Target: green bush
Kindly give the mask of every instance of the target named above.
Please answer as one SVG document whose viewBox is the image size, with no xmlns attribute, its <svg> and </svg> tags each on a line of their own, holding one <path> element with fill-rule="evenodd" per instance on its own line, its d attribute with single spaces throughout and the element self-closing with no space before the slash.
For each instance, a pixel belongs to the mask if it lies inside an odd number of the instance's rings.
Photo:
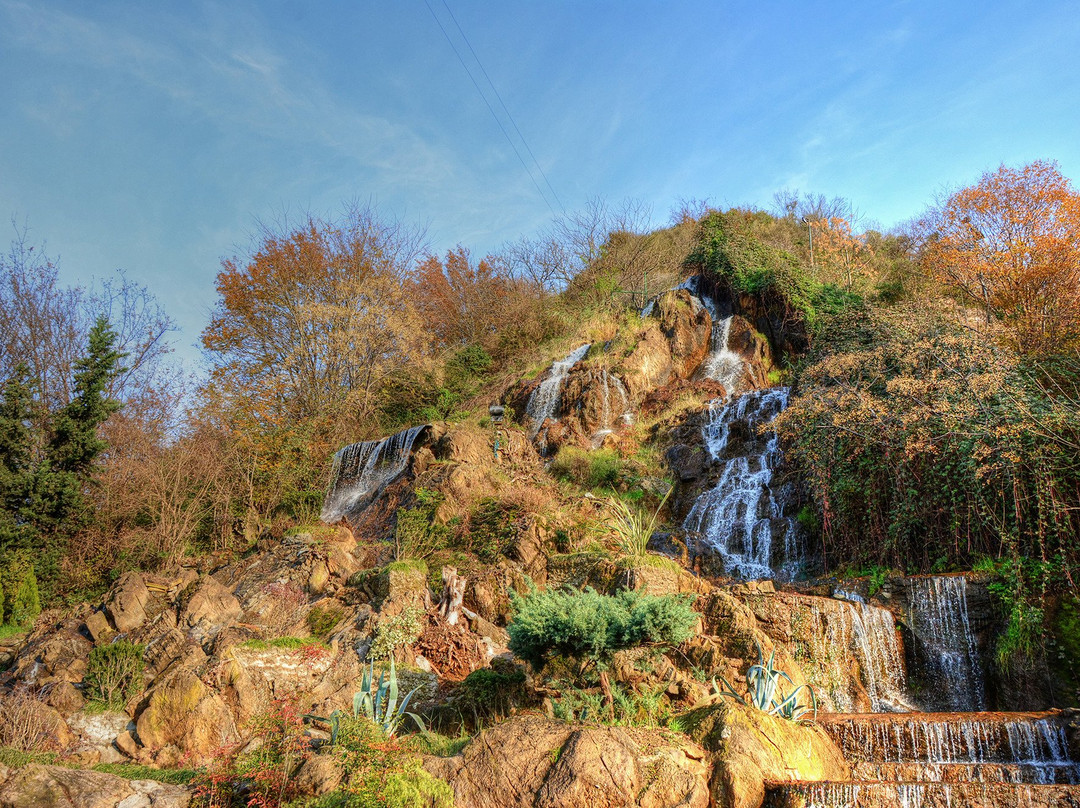
<svg viewBox="0 0 1080 808">
<path fill-rule="evenodd" d="M 444 498 L 437 492 L 418 487 L 415 492 L 417 506 L 409 509 L 398 509 L 394 534 L 395 558 L 399 560 L 427 558 L 437 551 L 446 548 L 450 537 L 450 530 L 445 526 L 435 521 L 435 513 Z"/>
<path fill-rule="evenodd" d="M 146 666 L 143 657 L 145 646 L 122 639 L 110 644 L 95 647 L 90 653 L 84 683 L 84 688 L 90 702 L 115 711 L 123 710 L 127 702 L 139 694 L 143 687 L 143 674 Z"/>
<path fill-rule="evenodd" d="M 571 446 L 563 446 L 549 466 L 549 472 L 558 479 L 571 482 L 583 488 L 594 489 L 604 487 L 613 488 L 618 480 L 622 460 L 615 450 L 599 450 L 589 451 Z"/>
<path fill-rule="evenodd" d="M 691 636 L 696 619 L 688 596 L 652 596 L 624 590 L 613 596 L 602 595 L 591 589 L 580 592 L 548 591 L 514 598 L 514 616 L 508 627 L 511 651 L 538 669 L 554 654 L 593 662 L 601 670 L 606 669 L 613 654 L 617 651 L 645 644 L 670 645 L 681 643 Z"/>
<path fill-rule="evenodd" d="M 419 608 L 413 607 L 407 609 L 396 615 L 380 618 L 378 624 L 374 640 L 369 651 L 369 655 L 371 659 L 385 658 L 391 656 L 397 647 L 415 642 L 422 632 L 422 612 Z"/>
<path fill-rule="evenodd" d="M 343 783 L 337 790 L 320 798 L 311 805 L 316 808 L 453 808 L 453 794 L 448 784 L 422 769 L 420 757 L 395 740 L 389 740 L 376 725 L 364 718 L 345 717 L 341 720 L 333 753 L 343 771 Z"/>
<path fill-rule="evenodd" d="M 4 621 L 10 624 L 24 626 L 32 622 L 41 611 L 37 580 L 29 551 L 18 551 L 5 554 L 0 569 L 0 592 L 2 596 Z"/>
<path fill-rule="evenodd" d="M 484 668 L 472 672 L 458 686 L 455 696 L 455 704 L 458 709 L 471 712 L 478 723 L 484 719 L 497 719 L 505 716 L 525 698 L 525 674 L 522 670 L 514 669 L 502 671 L 491 668 Z"/>
</svg>

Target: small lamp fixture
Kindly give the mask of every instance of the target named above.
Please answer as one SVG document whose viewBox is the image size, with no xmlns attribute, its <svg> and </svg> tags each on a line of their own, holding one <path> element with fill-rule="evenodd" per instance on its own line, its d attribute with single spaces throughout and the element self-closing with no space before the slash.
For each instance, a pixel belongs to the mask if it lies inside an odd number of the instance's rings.
<svg viewBox="0 0 1080 808">
<path fill-rule="evenodd" d="M 496 403 L 489 406 L 489 414 L 494 424 L 501 424 L 503 420 L 505 409 L 502 405 Z"/>
</svg>

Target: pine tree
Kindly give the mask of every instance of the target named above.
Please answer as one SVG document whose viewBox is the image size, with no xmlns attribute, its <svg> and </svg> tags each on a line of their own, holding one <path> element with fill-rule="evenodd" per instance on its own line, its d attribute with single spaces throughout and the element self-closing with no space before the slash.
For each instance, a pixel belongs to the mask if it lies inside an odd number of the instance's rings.
<svg viewBox="0 0 1080 808">
<path fill-rule="evenodd" d="M 84 495 L 91 480 L 94 461 L 108 445 L 98 434 L 98 428 L 122 405 L 107 395 L 108 385 L 123 369 L 120 364 L 125 355 L 115 349 L 117 336 L 104 316 L 100 316 L 89 333 L 88 353 L 75 362 L 74 397 L 53 418 L 53 436 L 46 447 L 44 461 L 38 466 L 31 508 L 38 524 L 41 551 L 34 564 L 45 601 L 53 594 L 60 559 L 72 534 L 88 522 L 89 514 L 84 505 Z"/>
<path fill-rule="evenodd" d="M 32 546 L 36 531 L 31 505 L 35 484 L 36 472 L 33 455 L 33 436 L 31 430 L 33 411 L 33 391 L 29 367 L 21 362 L 4 385 L 0 403 L 0 553 L 16 548 Z"/>
</svg>

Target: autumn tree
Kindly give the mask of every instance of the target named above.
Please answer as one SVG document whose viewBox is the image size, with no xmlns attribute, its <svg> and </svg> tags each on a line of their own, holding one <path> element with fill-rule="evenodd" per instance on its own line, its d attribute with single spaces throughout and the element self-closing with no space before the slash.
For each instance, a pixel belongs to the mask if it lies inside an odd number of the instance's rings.
<svg viewBox="0 0 1080 808">
<path fill-rule="evenodd" d="M 1006 329 L 1006 342 L 1024 353 L 1040 356 L 1061 352 L 1080 346 L 1080 196 L 1052 161 L 1037 161 L 1016 169 L 1002 165 L 995 171 L 985 173 L 976 184 L 953 193 L 926 214 L 918 227 L 923 242 L 921 260 L 927 272 L 964 298 L 981 307 L 987 323 L 999 319 Z"/>
<path fill-rule="evenodd" d="M 310 217 L 300 225 L 277 230 L 265 226 L 250 257 L 225 259 L 217 279 L 218 305 L 201 337 L 217 381 L 249 400 L 255 416 L 269 426 L 323 416 L 336 417 L 347 411 L 361 416 L 372 410 L 379 385 L 390 373 L 423 357 L 429 342 L 423 322 L 405 286 L 406 272 L 419 252 L 421 234 L 398 223 L 381 220 L 371 208 L 354 208 L 339 223 Z"/>
</svg>

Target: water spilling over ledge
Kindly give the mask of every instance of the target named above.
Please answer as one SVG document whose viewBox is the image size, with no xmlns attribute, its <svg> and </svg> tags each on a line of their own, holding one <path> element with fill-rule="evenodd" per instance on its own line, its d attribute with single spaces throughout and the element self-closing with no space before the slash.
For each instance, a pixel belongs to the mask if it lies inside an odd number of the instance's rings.
<svg viewBox="0 0 1080 808">
<path fill-rule="evenodd" d="M 532 440 L 540 433 L 545 421 L 556 416 L 559 406 L 563 382 L 573 366 L 583 359 L 592 345 L 587 343 L 574 350 L 562 360 L 554 362 L 546 378 L 534 389 L 527 402 L 526 411 L 529 418 L 529 435 Z"/>
<path fill-rule="evenodd" d="M 928 705 L 942 710 L 974 711 L 986 709 L 985 685 L 978 644 L 970 622 L 967 596 L 968 584 L 964 575 L 916 577 L 911 579 L 910 612 L 909 624 L 915 637 L 921 644 L 927 667 L 928 679 L 940 683 L 926 700 Z"/>
<path fill-rule="evenodd" d="M 788 513 L 792 504 L 784 493 L 772 487 L 773 474 L 784 460 L 776 433 L 768 430 L 759 435 L 758 427 L 772 421 L 787 405 L 789 388 L 778 387 L 744 394 L 726 404 L 717 400 L 709 403 L 709 418 L 703 429 L 704 442 L 711 458 L 722 465 L 718 483 L 697 499 L 683 523 L 684 529 L 699 534 L 705 546 L 722 558 L 727 573 L 737 577 L 752 579 L 769 578 L 792 579 L 799 568 L 800 550 L 796 523 Z"/>
<path fill-rule="evenodd" d="M 413 427 L 378 441 L 364 441 L 345 446 L 334 455 L 329 486 L 320 517 L 323 522 L 332 524 L 357 513 L 369 505 L 386 486 L 406 470 L 415 442 L 431 426 L 427 424 Z"/>
</svg>

